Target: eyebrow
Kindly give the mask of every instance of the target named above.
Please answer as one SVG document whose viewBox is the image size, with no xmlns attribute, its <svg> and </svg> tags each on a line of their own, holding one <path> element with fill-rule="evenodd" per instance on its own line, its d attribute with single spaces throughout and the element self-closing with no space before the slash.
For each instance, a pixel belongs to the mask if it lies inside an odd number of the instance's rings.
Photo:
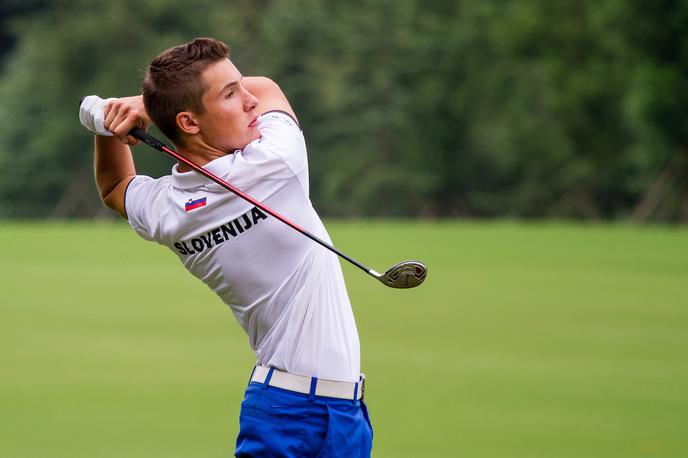
<svg viewBox="0 0 688 458">
<path fill-rule="evenodd" d="M 233 86 L 237 85 L 243 78 L 243 76 L 242 75 L 239 79 L 228 83 L 222 88 L 220 93 L 222 94 L 224 93 Z"/>
</svg>

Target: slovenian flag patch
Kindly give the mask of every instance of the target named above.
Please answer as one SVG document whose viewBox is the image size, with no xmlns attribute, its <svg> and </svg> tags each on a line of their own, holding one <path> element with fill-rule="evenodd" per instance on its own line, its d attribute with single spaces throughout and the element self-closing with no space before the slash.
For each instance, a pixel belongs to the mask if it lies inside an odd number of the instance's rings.
<svg viewBox="0 0 688 458">
<path fill-rule="evenodd" d="M 185 211 L 188 212 L 197 208 L 198 208 L 202 207 L 206 205 L 206 197 L 204 197 L 194 200 L 189 199 L 189 200 L 185 205 Z"/>
</svg>

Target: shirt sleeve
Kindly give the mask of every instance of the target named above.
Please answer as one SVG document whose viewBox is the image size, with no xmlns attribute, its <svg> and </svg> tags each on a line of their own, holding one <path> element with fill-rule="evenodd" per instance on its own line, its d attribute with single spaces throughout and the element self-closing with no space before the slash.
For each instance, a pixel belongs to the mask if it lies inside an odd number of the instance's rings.
<svg viewBox="0 0 688 458">
<path fill-rule="evenodd" d="M 260 147 L 278 156 L 291 170 L 294 175 L 299 175 L 307 166 L 307 154 L 304 136 L 299 126 L 293 118 L 285 112 L 279 111 L 271 111 L 262 115 L 260 119 L 260 130 L 261 134 Z"/>
<path fill-rule="evenodd" d="M 154 241 L 154 227 L 158 224 L 154 221 L 153 208 L 154 197 L 159 186 L 159 181 L 148 176 L 138 175 L 129 182 L 125 192 L 125 209 L 130 226 L 143 238 L 150 241 Z"/>
</svg>

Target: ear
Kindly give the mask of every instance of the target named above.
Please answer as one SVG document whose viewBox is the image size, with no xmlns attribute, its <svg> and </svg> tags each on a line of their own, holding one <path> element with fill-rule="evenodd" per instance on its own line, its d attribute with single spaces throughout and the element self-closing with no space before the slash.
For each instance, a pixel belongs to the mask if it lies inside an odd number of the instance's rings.
<svg viewBox="0 0 688 458">
<path fill-rule="evenodd" d="M 177 114 L 176 117 L 176 121 L 177 125 L 181 131 L 187 134 L 192 135 L 199 134 L 200 128 L 194 114 L 191 112 L 185 111 Z"/>
</svg>

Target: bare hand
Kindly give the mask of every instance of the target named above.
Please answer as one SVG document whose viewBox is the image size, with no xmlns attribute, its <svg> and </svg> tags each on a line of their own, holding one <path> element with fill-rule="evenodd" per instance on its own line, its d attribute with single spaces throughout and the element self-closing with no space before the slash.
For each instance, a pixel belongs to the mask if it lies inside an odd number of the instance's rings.
<svg viewBox="0 0 688 458">
<path fill-rule="evenodd" d="M 104 123 L 105 128 L 111 132 L 122 142 L 129 145 L 137 145 L 139 141 L 128 134 L 134 127 L 140 127 L 145 131 L 152 122 L 145 109 L 142 96 L 138 96 L 118 98 L 113 100 L 108 103 L 104 111 L 105 120 Z"/>
</svg>

